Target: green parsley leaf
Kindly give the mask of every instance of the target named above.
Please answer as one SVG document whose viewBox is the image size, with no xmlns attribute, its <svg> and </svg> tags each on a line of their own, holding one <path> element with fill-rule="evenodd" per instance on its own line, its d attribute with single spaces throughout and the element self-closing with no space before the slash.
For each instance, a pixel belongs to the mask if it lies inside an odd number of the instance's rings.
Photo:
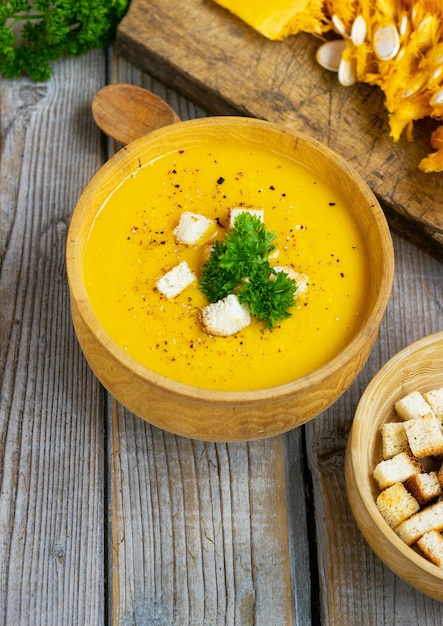
<svg viewBox="0 0 443 626">
<path fill-rule="evenodd" d="M 50 79 L 51 71 L 49 63 L 63 56 L 77 56 L 91 49 L 104 47 L 110 42 L 120 21 L 127 9 L 130 0 L 10 0 L 0 5 L 0 71 L 5 77 L 12 78 L 24 73 L 37 82 Z"/>
<path fill-rule="evenodd" d="M 269 266 L 269 256 L 275 247 L 271 242 L 276 239 L 276 233 L 266 231 L 264 224 L 259 218 L 247 212 L 244 212 L 239 214 L 234 224 L 234 229 L 226 234 L 224 242 L 226 247 L 225 253 L 221 259 L 221 264 L 223 268 L 233 273 L 238 279 L 250 277 L 258 271 Z"/>
<path fill-rule="evenodd" d="M 212 249 L 211 254 L 208 260 L 204 265 L 202 275 L 200 282 L 200 288 L 207 298 L 209 302 L 215 302 L 234 292 L 240 284 L 239 279 L 230 271 L 222 266 L 222 259 L 227 250 L 226 245 L 216 240 Z"/>
<path fill-rule="evenodd" d="M 269 274 L 262 272 L 257 274 L 254 279 L 247 284 L 244 291 L 240 291 L 238 295 L 239 301 L 248 304 L 252 314 L 256 316 L 259 320 L 267 322 L 267 327 L 272 328 L 278 323 L 283 321 L 292 315 L 287 311 L 295 302 L 296 283 L 283 271 Z"/>
<path fill-rule="evenodd" d="M 269 255 L 275 248 L 276 233 L 267 231 L 260 219 L 245 211 L 236 218 L 233 229 L 226 234 L 223 242 L 216 241 L 212 248 L 210 257 L 203 267 L 200 288 L 210 302 L 215 302 L 235 292 L 241 302 L 248 304 L 252 314 L 262 321 L 267 321 L 267 328 L 272 328 L 278 323 L 290 317 L 289 308 L 295 304 L 296 282 L 285 273 L 273 270 L 269 262 Z"/>
</svg>

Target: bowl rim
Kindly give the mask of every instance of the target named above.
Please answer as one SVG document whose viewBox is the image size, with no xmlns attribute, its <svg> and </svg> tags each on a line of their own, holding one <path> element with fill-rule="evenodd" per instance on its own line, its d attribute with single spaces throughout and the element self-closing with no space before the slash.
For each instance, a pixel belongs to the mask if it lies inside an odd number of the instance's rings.
<svg viewBox="0 0 443 626">
<path fill-rule="evenodd" d="M 272 400 L 281 400 L 290 395 L 308 390 L 314 381 L 325 380 L 354 358 L 363 342 L 371 337 L 382 319 L 391 293 L 394 271 L 394 252 L 388 224 L 377 198 L 364 180 L 345 159 L 317 140 L 303 132 L 261 119 L 238 116 L 210 116 L 178 122 L 154 131 L 126 145 L 103 164 L 86 186 L 74 209 L 68 231 L 66 246 L 66 262 L 71 301 L 75 300 L 75 304 L 88 328 L 121 365 L 131 371 L 132 375 L 169 394 L 200 400 L 210 400 L 212 404 L 231 405 L 258 404 Z M 323 365 L 307 375 L 280 385 L 254 390 L 228 391 L 202 388 L 179 382 L 157 373 L 142 365 L 118 346 L 101 326 L 93 313 L 79 269 L 79 233 L 83 216 L 88 210 L 88 199 L 114 169 L 117 165 L 121 166 L 134 157 L 143 145 L 161 140 L 163 136 L 193 130 L 202 132 L 207 128 L 227 128 L 232 129 L 254 125 L 273 133 L 283 133 L 294 138 L 295 142 L 302 141 L 313 150 L 321 150 L 328 160 L 338 163 L 345 176 L 355 184 L 371 206 L 374 222 L 383 234 L 383 272 L 380 278 L 380 288 L 373 307 L 363 320 L 364 325 L 339 353 Z"/>
<path fill-rule="evenodd" d="M 366 402 L 382 384 L 386 374 L 394 366 L 402 362 L 406 358 L 434 345 L 436 341 L 441 344 L 443 352 L 443 330 L 424 336 L 406 346 L 389 359 L 378 371 L 369 383 L 363 393 L 357 406 L 347 444 L 345 461 L 346 469 L 346 484 L 348 496 L 352 490 L 357 493 L 359 501 L 364 507 L 374 528 L 381 528 L 392 547 L 397 553 L 433 577 L 443 581 L 443 569 L 434 564 L 405 543 L 389 525 L 378 510 L 375 500 L 372 496 L 368 499 L 367 493 L 363 487 L 367 485 L 367 478 L 357 457 L 358 445 L 361 425 L 367 416 L 364 411 Z M 360 518 L 360 514 L 352 512 L 363 535 L 371 547 L 381 559 L 394 572 L 396 568 L 390 566 L 386 553 L 369 536 L 367 523 L 363 524 Z M 412 583 L 406 578 L 406 582 L 412 586 L 419 588 L 419 586 Z M 353 482 L 349 483 L 349 474 L 352 474 Z M 406 577 L 395 571 L 402 579 Z M 443 592 L 439 600 L 443 601 Z"/>
</svg>

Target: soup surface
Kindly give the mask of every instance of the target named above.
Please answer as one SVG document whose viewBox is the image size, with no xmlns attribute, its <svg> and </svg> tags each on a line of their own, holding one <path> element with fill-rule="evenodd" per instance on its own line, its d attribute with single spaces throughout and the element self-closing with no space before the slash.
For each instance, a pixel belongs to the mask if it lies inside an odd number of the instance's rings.
<svg viewBox="0 0 443 626">
<path fill-rule="evenodd" d="M 84 268 L 86 289 L 95 314 L 110 337 L 131 357 L 158 373 L 193 386 L 221 390 L 251 390 L 278 385 L 308 374 L 335 356 L 354 335 L 360 323 L 369 281 L 368 257 L 362 234 L 342 197 L 334 190 L 333 181 L 323 181 L 300 163 L 280 155 L 234 143 L 209 143 L 176 150 L 145 165 L 123 181 L 102 206 L 91 228 L 85 249 Z M 191 211 L 215 221 L 207 236 L 222 238 L 229 221 L 230 207 L 263 208 L 266 229 L 277 233 L 277 249 L 273 264 L 292 268 L 310 277 L 307 292 L 299 296 L 289 318 L 270 331 L 265 324 L 254 319 L 249 327 L 230 337 L 209 336 L 202 331 L 197 313 L 207 302 L 196 281 L 174 298 L 168 299 L 155 288 L 157 280 L 181 261 L 186 261 L 199 280 L 209 244 L 188 246 L 176 243 L 173 233 L 182 212 Z"/>
</svg>

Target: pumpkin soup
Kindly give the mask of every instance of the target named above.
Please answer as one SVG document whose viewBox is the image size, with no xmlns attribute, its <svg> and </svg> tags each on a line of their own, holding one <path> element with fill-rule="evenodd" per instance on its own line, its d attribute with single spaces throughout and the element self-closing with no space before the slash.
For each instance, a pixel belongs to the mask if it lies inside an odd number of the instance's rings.
<svg viewBox="0 0 443 626">
<path fill-rule="evenodd" d="M 115 189 L 100 209 L 89 232 L 84 259 L 85 284 L 92 308 L 106 332 L 131 358 L 160 374 L 195 387 L 234 391 L 253 390 L 282 384 L 310 373 L 334 357 L 355 335 L 361 324 L 369 281 L 368 255 L 363 237 L 353 216 L 331 181 L 321 180 L 301 163 L 263 149 L 249 148 L 240 142 L 209 142 L 190 147 L 182 146 L 142 166 Z M 262 211 L 266 230 L 276 232 L 276 248 L 271 259 L 273 264 L 309 276 L 307 289 L 299 292 L 289 318 L 271 328 L 253 317 L 249 326 L 231 336 L 225 337 L 207 335 L 199 323 L 199 311 L 209 303 L 198 285 L 211 242 L 222 240 L 228 228 L 232 207 Z M 177 242 L 174 232 L 184 211 L 210 219 L 210 226 L 198 242 L 190 244 Z M 160 278 L 184 261 L 196 278 L 175 297 L 167 297 L 156 286 Z"/>
</svg>

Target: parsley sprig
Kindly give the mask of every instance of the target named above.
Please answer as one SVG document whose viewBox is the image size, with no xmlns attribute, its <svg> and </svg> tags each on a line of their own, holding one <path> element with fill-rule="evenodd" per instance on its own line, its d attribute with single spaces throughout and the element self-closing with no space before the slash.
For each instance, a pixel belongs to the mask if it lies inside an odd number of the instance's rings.
<svg viewBox="0 0 443 626">
<path fill-rule="evenodd" d="M 119 22 L 128 7 L 129 0 L 10 0 L 0 3 L 0 72 L 10 79 L 25 73 L 36 81 L 48 80 L 52 72 L 49 63 L 63 56 L 77 56 L 93 48 L 104 47 L 109 43 Z"/>
<path fill-rule="evenodd" d="M 267 327 L 271 328 L 291 315 L 288 309 L 295 304 L 296 283 L 285 271 L 278 272 L 270 266 L 269 256 L 275 248 L 276 232 L 268 232 L 260 219 L 248 212 L 242 212 L 236 218 L 233 229 L 227 233 L 223 241 L 216 241 L 211 250 L 210 256 L 203 267 L 200 288 L 210 302 L 215 302 L 232 293 L 236 293 L 240 302 L 248 304 L 252 314 L 262 321 L 267 321 Z"/>
</svg>

